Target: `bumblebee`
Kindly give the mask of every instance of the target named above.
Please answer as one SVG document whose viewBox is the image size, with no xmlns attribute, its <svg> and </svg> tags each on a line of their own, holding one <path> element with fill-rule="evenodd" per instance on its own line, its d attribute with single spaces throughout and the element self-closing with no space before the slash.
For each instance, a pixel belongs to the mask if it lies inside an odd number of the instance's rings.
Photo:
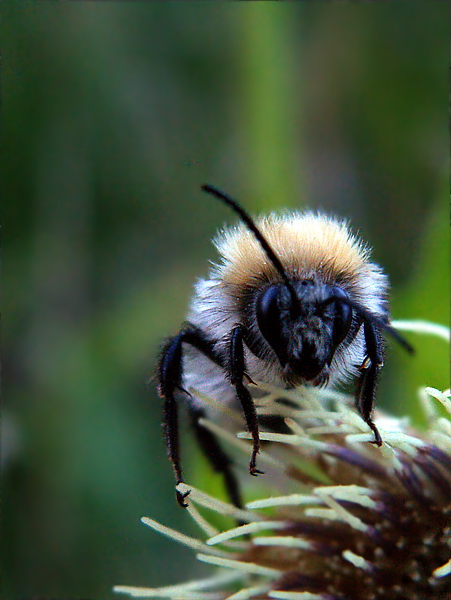
<svg viewBox="0 0 451 600">
<path fill-rule="evenodd" d="M 250 475 L 262 474 L 256 464 L 260 446 L 258 421 L 253 400 L 246 384 L 255 381 L 266 382 L 287 389 L 300 386 L 334 386 L 351 378 L 356 378 L 356 408 L 374 434 L 374 443 L 380 446 L 383 441 L 372 417 L 377 381 L 384 359 L 383 331 L 388 332 L 408 350 L 413 350 L 390 324 L 388 300 L 388 280 L 381 268 L 370 260 L 370 249 L 350 229 L 346 222 L 321 213 L 305 212 L 272 213 L 254 221 L 236 201 L 211 185 L 203 185 L 201 189 L 228 205 L 242 220 L 237 226 L 224 228 L 213 241 L 221 257 L 221 262 L 213 266 L 208 278 L 197 281 L 186 322 L 178 334 L 168 339 L 162 349 L 158 369 L 159 393 L 163 400 L 165 440 L 177 483 L 183 482 L 179 445 L 177 400 L 186 401 L 198 441 L 215 469 L 223 474 L 230 499 L 238 506 L 242 505 L 239 489 L 228 458 L 213 435 L 198 423 L 208 408 L 188 392 L 191 387 L 221 402 L 240 404 L 253 442 L 249 468 Z M 186 496 L 177 492 L 178 503 L 186 507 Z"/>
</svg>

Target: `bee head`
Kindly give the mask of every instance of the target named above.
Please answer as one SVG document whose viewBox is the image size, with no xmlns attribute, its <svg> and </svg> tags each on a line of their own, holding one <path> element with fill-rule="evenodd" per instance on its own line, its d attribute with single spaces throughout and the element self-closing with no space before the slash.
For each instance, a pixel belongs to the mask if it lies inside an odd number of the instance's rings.
<svg viewBox="0 0 451 600">
<path fill-rule="evenodd" d="M 259 295 L 256 302 L 256 318 L 260 332 L 276 355 L 281 365 L 285 379 L 293 382 L 308 381 L 317 384 L 327 380 L 328 370 L 336 350 L 346 337 L 351 327 L 353 312 L 350 306 L 345 302 L 349 297 L 339 286 L 327 285 L 313 279 L 304 280 L 292 282 L 291 286 L 295 293 L 295 300 L 285 284 L 273 284 L 263 290 Z"/>
</svg>

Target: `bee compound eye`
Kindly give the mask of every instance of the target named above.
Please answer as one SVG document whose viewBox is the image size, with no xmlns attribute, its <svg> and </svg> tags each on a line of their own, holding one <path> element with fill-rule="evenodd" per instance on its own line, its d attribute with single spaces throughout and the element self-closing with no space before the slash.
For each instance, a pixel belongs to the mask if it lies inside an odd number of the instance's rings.
<svg viewBox="0 0 451 600">
<path fill-rule="evenodd" d="M 272 285 L 261 292 L 257 300 L 256 311 L 257 324 L 261 333 L 271 347 L 280 358 L 282 349 L 281 334 L 281 300 L 280 302 L 282 287 L 279 285 Z"/>
<path fill-rule="evenodd" d="M 339 301 L 348 299 L 348 296 L 344 290 L 338 287 L 332 288 L 336 301 L 334 304 L 335 312 L 333 322 L 333 341 L 336 348 L 345 338 L 350 328 L 352 320 L 352 308 L 344 301 Z"/>
<path fill-rule="evenodd" d="M 265 333 L 277 323 L 280 321 L 280 307 L 279 303 L 280 293 L 280 286 L 272 285 L 264 290 L 258 297 L 256 315 L 258 324 L 260 329 L 265 336 L 266 337 Z"/>
</svg>

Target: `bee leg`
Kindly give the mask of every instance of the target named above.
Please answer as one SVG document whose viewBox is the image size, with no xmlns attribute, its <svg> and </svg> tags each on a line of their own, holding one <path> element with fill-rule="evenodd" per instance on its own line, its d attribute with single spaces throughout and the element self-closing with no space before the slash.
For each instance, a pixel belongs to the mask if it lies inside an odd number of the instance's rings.
<svg viewBox="0 0 451 600">
<path fill-rule="evenodd" d="M 164 399 L 163 410 L 163 418 L 164 436 L 169 458 L 172 464 L 177 485 L 184 482 L 180 459 L 178 419 L 175 391 L 189 402 L 190 396 L 181 388 L 182 376 L 182 343 L 190 344 L 216 363 L 220 364 L 219 358 L 215 354 L 211 343 L 200 330 L 194 327 L 188 327 L 175 336 L 168 340 L 163 348 L 160 358 L 158 370 L 159 388 L 159 395 Z M 188 506 L 185 500 L 188 494 L 182 494 L 177 491 L 177 502 L 184 507 Z"/>
<path fill-rule="evenodd" d="M 356 405 L 362 417 L 374 433 L 375 438 L 373 442 L 379 446 L 382 446 L 382 439 L 376 426 L 372 420 L 371 415 L 375 399 L 375 394 L 379 373 L 383 365 L 383 348 L 382 339 L 379 331 L 374 324 L 366 320 L 364 322 L 364 331 L 366 351 L 366 356 L 360 368 L 361 373 L 358 385 L 358 389 Z"/>
<path fill-rule="evenodd" d="M 208 459 L 215 471 L 221 473 L 223 476 L 227 494 L 231 502 L 239 508 L 243 508 L 243 504 L 237 480 L 231 468 L 231 461 L 219 444 L 213 434 L 199 423 L 199 419 L 205 416 L 205 411 L 201 408 L 189 404 L 189 411 L 197 440 L 203 452 Z"/>
<path fill-rule="evenodd" d="M 259 451 L 260 446 L 259 433 L 256 410 L 253 400 L 249 392 L 243 383 L 243 379 L 245 376 L 245 366 L 243 342 L 245 331 L 243 325 L 237 325 L 232 329 L 230 340 L 230 354 L 229 375 L 231 383 L 235 387 L 237 395 L 243 409 L 247 427 L 253 438 L 253 449 L 249 469 L 250 474 L 254 476 L 264 473 L 256 468 L 256 457 Z"/>
</svg>

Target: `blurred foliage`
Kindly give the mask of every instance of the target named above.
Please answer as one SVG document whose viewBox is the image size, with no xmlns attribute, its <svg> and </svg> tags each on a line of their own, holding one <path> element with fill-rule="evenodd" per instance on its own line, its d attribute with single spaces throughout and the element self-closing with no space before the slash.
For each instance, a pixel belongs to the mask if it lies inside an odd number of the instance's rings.
<svg viewBox="0 0 451 600">
<path fill-rule="evenodd" d="M 6 2 L 2 2 L 3 76 L 3 216 L 5 235 L 4 312 L 3 505 L 3 599 L 14 600 L 28 596 L 110 598 L 113 584 L 162 585 L 181 580 L 198 568 L 188 551 L 154 535 L 138 522 L 143 514 L 188 531 L 192 525 L 174 502 L 172 471 L 166 459 L 160 428 L 160 402 L 152 385 L 147 386 L 162 338 L 175 332 L 183 319 L 194 278 L 206 273 L 214 252 L 208 242 L 216 228 L 233 216 L 198 190 L 205 180 L 222 187 L 256 212 L 281 207 L 319 207 L 349 218 L 375 248 L 375 255 L 392 279 L 394 316 L 448 321 L 448 143 L 447 123 L 448 3 L 292 3 L 288 2 L 106 3 Z M 444 343 L 410 338 L 419 350 L 413 359 L 393 348 L 381 385 L 380 399 L 404 413 L 410 411 L 404 383 L 410 379 L 416 385 L 447 386 L 448 370 Z M 186 435 L 184 454 L 194 442 Z"/>
<path fill-rule="evenodd" d="M 393 310 L 407 319 L 422 319 L 449 325 L 449 316 L 446 311 L 450 304 L 449 267 L 449 209 L 446 203 L 439 201 L 448 194 L 447 185 L 442 185 L 438 191 L 438 198 L 426 224 L 423 237 L 421 241 L 422 252 L 416 265 L 412 267 L 411 281 L 395 296 Z M 425 336 L 420 334 L 409 336 L 415 348 L 414 361 L 402 360 L 391 372 L 387 387 L 390 391 L 394 412 L 405 415 L 406 409 L 404 398 L 417 398 L 418 389 L 427 385 L 441 389 L 449 388 L 449 362 L 450 354 L 449 345 L 442 339 L 432 336 Z M 425 416 L 419 402 L 411 402 L 409 413 L 414 423 L 425 425 Z"/>
</svg>

